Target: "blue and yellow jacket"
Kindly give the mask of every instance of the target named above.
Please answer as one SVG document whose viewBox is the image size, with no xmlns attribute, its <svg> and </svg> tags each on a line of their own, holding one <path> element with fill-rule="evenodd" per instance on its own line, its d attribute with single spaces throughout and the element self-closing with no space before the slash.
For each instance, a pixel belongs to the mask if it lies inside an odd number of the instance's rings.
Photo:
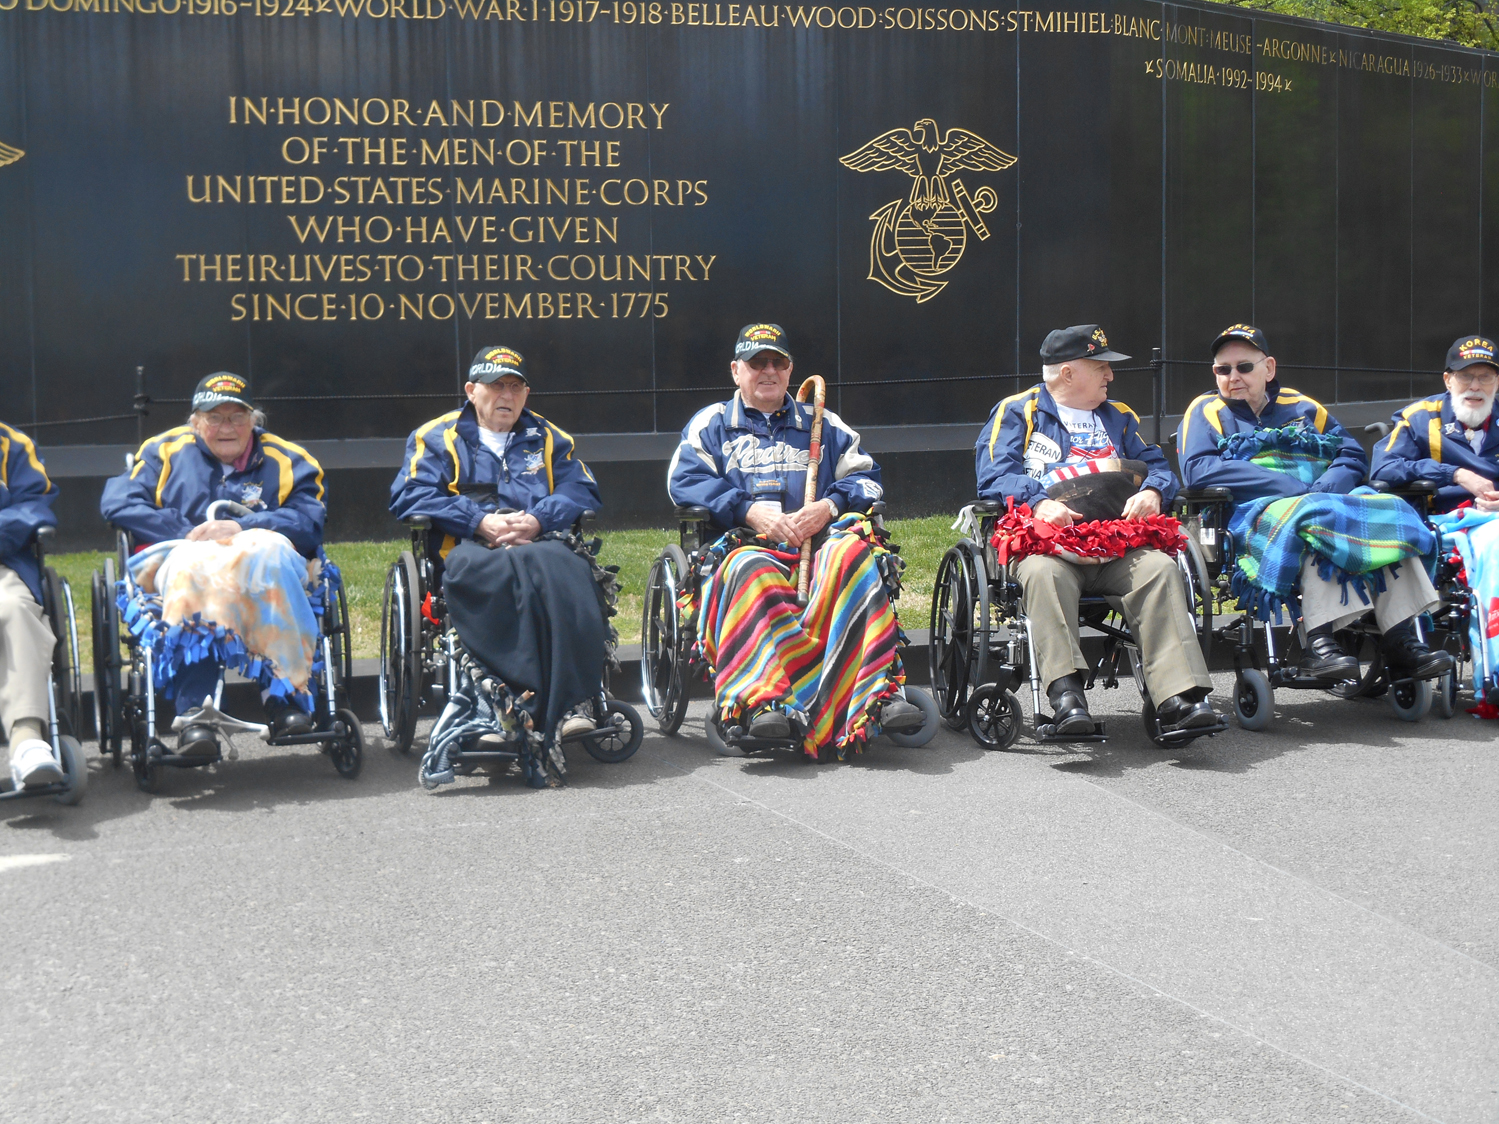
<svg viewBox="0 0 1499 1124">
<path fill-rule="evenodd" d="M 1362 447 L 1319 402 L 1271 379 L 1266 383 L 1267 403 L 1258 419 L 1246 402 L 1224 398 L 1218 393 L 1203 394 L 1193 401 L 1184 415 L 1178 435 L 1178 454 L 1182 477 L 1188 488 L 1225 487 L 1232 491 L 1235 504 L 1266 497 L 1286 497 L 1312 492 L 1346 494 L 1365 481 L 1369 460 Z M 1340 437 L 1341 449 L 1324 475 L 1308 488 L 1294 477 L 1245 461 L 1225 461 L 1219 454 L 1220 438 L 1263 428 L 1282 428 L 1304 420 L 1319 432 Z"/>
<path fill-rule="evenodd" d="M 35 531 L 41 526 L 57 526 L 57 520 L 52 508 L 58 494 L 57 488 L 50 480 L 33 441 L 26 435 L 0 422 L 0 564 L 13 570 L 26 584 L 38 602 L 42 601 L 41 575 L 30 544 Z"/>
<path fill-rule="evenodd" d="M 399 519 L 426 515 L 434 524 L 434 546 L 443 557 L 459 540 L 472 539 L 483 516 L 505 508 L 523 511 L 536 517 L 544 532 L 566 530 L 584 510 L 600 511 L 602 504 L 597 485 L 585 463 L 574 457 L 574 441 L 568 433 L 528 409 L 520 410 L 503 463 L 481 442 L 473 404 L 462 406 L 419 427 L 408 437 L 402 469 L 391 486 L 389 509 Z"/>
<path fill-rule="evenodd" d="M 1033 506 L 1047 495 L 1040 478 L 1066 460 L 1072 447 L 1069 431 L 1060 419 L 1056 402 L 1042 383 L 1004 399 L 995 406 L 975 445 L 978 497 L 1002 502 L 1008 496 Z M 1094 411 L 1103 424 L 1120 458 L 1143 461 L 1149 469 L 1142 487 L 1158 490 L 1164 508 L 1168 508 L 1179 487 L 1162 450 L 1139 437 L 1139 417 L 1123 403 L 1106 401 Z"/>
<path fill-rule="evenodd" d="M 243 472 L 229 471 L 186 424 L 149 438 L 139 449 L 133 468 L 106 483 L 99 506 L 104 519 L 129 531 L 143 545 L 182 537 L 206 519 L 207 505 L 216 500 L 230 500 L 250 508 L 252 515 L 233 518 L 245 529 L 267 529 L 283 533 L 304 557 L 314 557 L 322 543 L 326 513 L 322 467 L 304 448 L 256 428 L 253 433 L 251 455 Z"/>
<path fill-rule="evenodd" d="M 1398 485 L 1424 479 L 1438 485 L 1435 510 L 1446 511 L 1473 497 L 1467 490 L 1453 483 L 1455 469 L 1465 468 L 1491 480 L 1499 479 L 1499 400 L 1495 403 L 1480 448 L 1476 453 L 1466 436 L 1466 427 L 1455 418 L 1449 393 L 1413 403 L 1392 416 L 1394 427 L 1388 437 L 1375 445 L 1371 478 Z"/>
<path fill-rule="evenodd" d="M 707 507 L 717 527 L 727 529 L 743 525 L 746 512 L 754 502 L 779 502 L 782 512 L 798 511 L 804 504 L 814 406 L 797 402 L 787 394 L 780 409 L 770 416 L 746 405 L 738 390 L 732 399 L 699 410 L 685 427 L 668 469 L 668 494 L 675 504 Z M 832 411 L 823 410 L 822 449 L 816 492 L 817 499 L 832 499 L 842 513 L 851 510 L 866 511 L 883 496 L 879 466 L 860 447 L 860 436 Z"/>
</svg>

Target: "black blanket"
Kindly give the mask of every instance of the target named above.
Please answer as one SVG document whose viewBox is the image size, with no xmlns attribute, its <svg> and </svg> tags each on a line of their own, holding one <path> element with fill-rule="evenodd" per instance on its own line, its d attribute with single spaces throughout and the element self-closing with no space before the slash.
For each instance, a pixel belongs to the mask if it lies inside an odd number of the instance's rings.
<svg viewBox="0 0 1499 1124">
<path fill-rule="evenodd" d="M 545 540 L 515 547 L 491 550 L 471 540 L 458 544 L 447 556 L 443 590 L 453 624 L 468 652 L 516 691 L 533 690 L 536 696 L 525 704 L 548 739 L 567 710 L 599 693 L 606 652 L 606 624 L 591 565 L 561 541 Z"/>
</svg>

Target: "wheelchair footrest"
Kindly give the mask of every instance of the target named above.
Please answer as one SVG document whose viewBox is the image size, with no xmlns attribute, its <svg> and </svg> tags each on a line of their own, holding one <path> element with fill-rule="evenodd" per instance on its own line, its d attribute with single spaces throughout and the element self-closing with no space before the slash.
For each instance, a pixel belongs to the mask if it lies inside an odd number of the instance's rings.
<svg viewBox="0 0 1499 1124">
<path fill-rule="evenodd" d="M 1268 677 L 1272 688 L 1283 688 L 1301 690 L 1327 690 L 1353 680 L 1347 678 L 1341 679 L 1321 678 L 1303 675 L 1294 669 L 1279 669 Z"/>
<path fill-rule="evenodd" d="M 1183 745 L 1200 737 L 1207 736 L 1212 736 L 1227 730 L 1227 724 L 1220 715 L 1218 720 L 1214 725 L 1193 728 L 1172 730 L 1164 732 L 1154 739 L 1157 745 L 1167 748 Z"/>
<path fill-rule="evenodd" d="M 464 750 L 450 754 L 450 760 L 453 764 L 468 763 L 479 763 L 495 761 L 510 761 L 517 760 L 520 755 L 518 750 Z"/>
<path fill-rule="evenodd" d="M 44 786 L 16 789 L 0 793 L 0 801 L 58 795 L 68 791 L 68 785 L 64 782 L 56 782 Z"/>
<path fill-rule="evenodd" d="M 760 738 L 744 736 L 737 738 L 725 738 L 725 743 L 746 753 L 751 753 L 761 751 L 779 751 L 799 750 L 802 744 L 801 740 Z"/>
<path fill-rule="evenodd" d="M 152 764 L 187 768 L 207 766 L 219 763 L 225 759 L 221 753 L 210 756 L 166 754 L 152 757 Z"/>
<path fill-rule="evenodd" d="M 1042 744 L 1058 744 L 1102 742 L 1107 741 L 1103 722 L 1094 722 L 1093 733 L 1071 734 L 1058 734 L 1054 722 L 1038 722 L 1035 727 L 1035 735 Z"/>
<path fill-rule="evenodd" d="M 315 744 L 342 739 L 349 736 L 349 732 L 342 722 L 337 722 L 332 728 L 324 730 L 315 730 L 304 733 L 283 735 L 267 738 L 266 743 L 271 746 L 289 746 Z"/>
</svg>

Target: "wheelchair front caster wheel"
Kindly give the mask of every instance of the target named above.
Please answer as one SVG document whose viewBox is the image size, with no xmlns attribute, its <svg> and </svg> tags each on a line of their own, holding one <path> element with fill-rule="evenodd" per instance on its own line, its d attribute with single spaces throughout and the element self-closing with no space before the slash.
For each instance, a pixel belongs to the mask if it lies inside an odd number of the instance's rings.
<svg viewBox="0 0 1499 1124">
<path fill-rule="evenodd" d="M 941 715 L 936 702 L 928 692 L 916 687 L 905 687 L 905 700 L 921 710 L 923 719 L 922 726 L 915 730 L 906 732 L 884 731 L 885 736 L 897 745 L 904 747 L 920 747 L 926 745 L 935 737 L 941 719 Z"/>
<path fill-rule="evenodd" d="M 744 751 L 727 743 L 720 728 L 718 716 L 710 712 L 704 723 L 707 740 L 711 748 L 721 756 L 732 757 L 746 757 Z"/>
<path fill-rule="evenodd" d="M 1433 683 L 1427 680 L 1391 683 L 1387 696 L 1392 710 L 1400 720 L 1412 723 L 1418 721 L 1433 707 Z"/>
<path fill-rule="evenodd" d="M 1273 717 L 1273 692 L 1267 677 L 1259 669 L 1243 669 L 1236 678 L 1234 696 L 1234 714 L 1240 727 L 1247 730 L 1262 730 L 1268 727 Z"/>
<path fill-rule="evenodd" d="M 58 803 L 64 805 L 76 805 L 82 800 L 87 782 L 87 761 L 83 750 L 76 738 L 67 735 L 63 735 L 58 738 L 61 751 L 62 761 L 66 775 L 67 790 L 52 798 Z"/>
<path fill-rule="evenodd" d="M 991 683 L 975 691 L 968 703 L 968 731 L 985 750 L 1006 750 L 1017 741 L 1021 731 L 1023 716 L 1019 700 L 1014 693 Z"/>
<path fill-rule="evenodd" d="M 580 738 L 588 753 L 601 763 L 621 763 L 634 754 L 642 742 L 644 730 L 640 715 L 631 705 L 610 699 L 606 704 L 604 717 L 596 729 Z"/>
<path fill-rule="evenodd" d="M 1458 686 L 1457 673 L 1453 671 L 1442 674 L 1434 683 L 1433 711 L 1439 718 L 1451 719 L 1458 710 Z"/>
</svg>

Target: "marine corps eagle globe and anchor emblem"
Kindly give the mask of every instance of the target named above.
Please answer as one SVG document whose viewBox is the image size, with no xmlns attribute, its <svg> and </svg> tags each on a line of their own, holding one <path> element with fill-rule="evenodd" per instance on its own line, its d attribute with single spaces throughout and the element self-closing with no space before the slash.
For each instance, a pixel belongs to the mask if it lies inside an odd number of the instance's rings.
<svg viewBox="0 0 1499 1124">
<path fill-rule="evenodd" d="M 901 170 L 914 179 L 909 199 L 889 202 L 869 217 L 876 225 L 871 237 L 869 277 L 899 295 L 914 297 L 919 304 L 937 295 L 948 282 L 936 279 L 956 266 L 964 253 L 969 228 L 983 241 L 991 234 L 981 216 L 994 210 L 998 204 L 997 194 L 987 185 L 970 194 L 961 180 L 955 178 L 949 191 L 948 178 L 961 171 L 1002 171 L 1014 165 L 1017 159 L 968 130 L 953 127 L 944 136 L 934 120 L 924 117 L 910 129 L 894 128 L 840 159 L 842 164 L 858 172 Z"/>
</svg>

